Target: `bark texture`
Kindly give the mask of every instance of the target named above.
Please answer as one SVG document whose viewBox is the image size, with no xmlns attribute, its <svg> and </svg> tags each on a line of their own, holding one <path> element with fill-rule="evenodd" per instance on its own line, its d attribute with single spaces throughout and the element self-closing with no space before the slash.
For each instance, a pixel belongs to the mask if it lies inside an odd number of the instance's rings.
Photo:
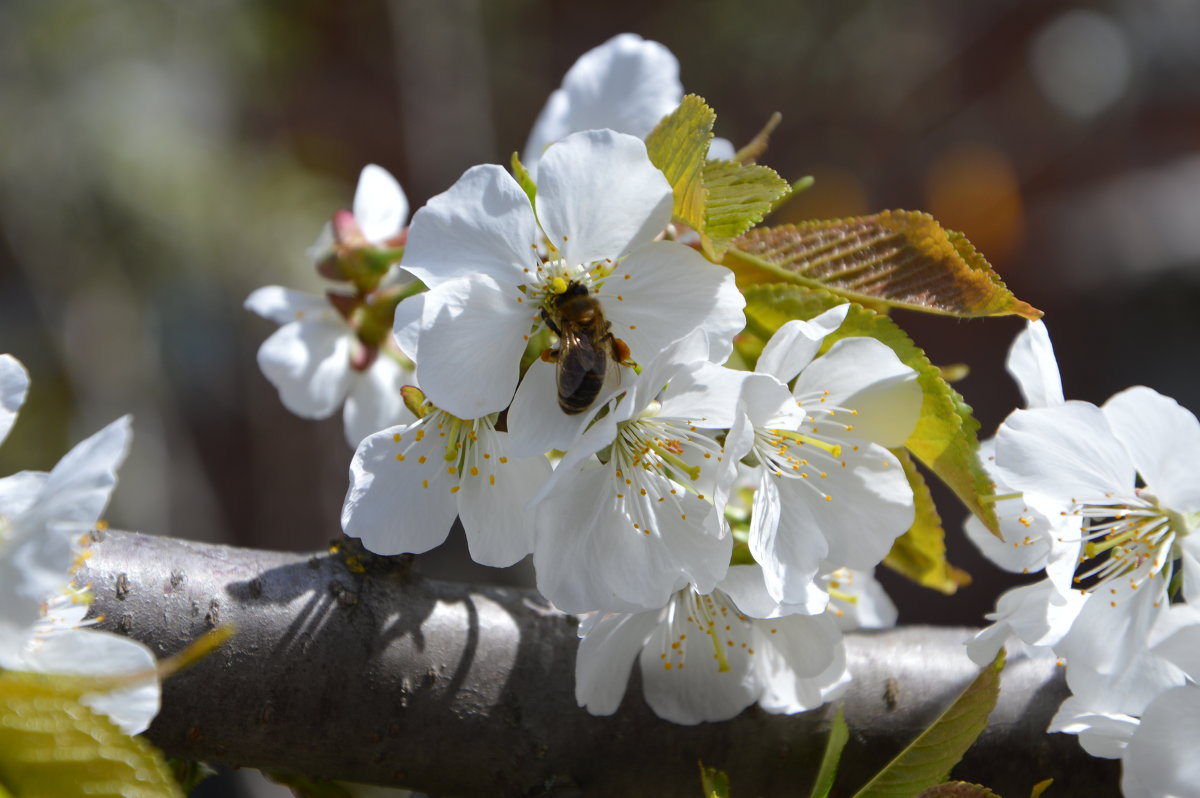
<svg viewBox="0 0 1200 798">
<path fill-rule="evenodd" d="M 576 622 L 550 609 L 537 594 L 430 580 L 414 575 L 403 558 L 376 558 L 347 551 L 299 556 L 108 531 L 101 536 L 78 579 L 91 584 L 101 627 L 129 635 L 167 657 L 217 625 L 236 624 L 237 634 L 215 653 L 164 683 L 163 708 L 148 734 L 167 754 L 212 762 L 407 787 L 445 796 L 699 796 L 697 761 L 729 772 L 735 796 L 805 796 L 820 757 L 833 708 L 777 717 L 752 707 L 730 722 L 684 727 L 661 721 L 644 705 L 636 672 L 617 715 L 595 718 L 577 707 L 573 694 Z M 961 646 L 970 629 L 910 627 L 848 636 L 848 659 L 856 683 L 843 702 L 851 733 L 834 795 L 849 795 L 931 721 L 977 673 Z M 1009 796 L 1026 796 L 1034 783 L 1053 776 L 1053 795 L 1116 796 L 1117 763 L 1089 758 L 1071 736 L 1043 732 L 1067 690 L 1053 663 L 1011 658 L 988 729 L 953 774 Z"/>
</svg>

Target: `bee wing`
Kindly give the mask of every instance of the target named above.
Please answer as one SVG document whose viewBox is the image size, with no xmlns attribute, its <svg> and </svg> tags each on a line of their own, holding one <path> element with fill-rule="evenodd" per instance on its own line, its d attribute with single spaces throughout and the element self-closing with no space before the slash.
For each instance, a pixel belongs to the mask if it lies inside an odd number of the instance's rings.
<svg viewBox="0 0 1200 798">
<path fill-rule="evenodd" d="M 604 352 L 596 347 L 593 341 L 574 326 L 566 326 L 560 339 L 560 349 L 557 361 L 557 379 L 560 395 L 567 396 L 574 394 L 585 380 L 605 365 L 606 358 Z"/>
</svg>

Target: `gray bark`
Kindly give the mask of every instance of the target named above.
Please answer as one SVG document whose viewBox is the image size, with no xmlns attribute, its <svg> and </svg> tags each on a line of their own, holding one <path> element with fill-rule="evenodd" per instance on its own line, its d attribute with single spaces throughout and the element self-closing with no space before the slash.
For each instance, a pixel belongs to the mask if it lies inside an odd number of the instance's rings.
<svg viewBox="0 0 1200 798">
<path fill-rule="evenodd" d="M 241 549 L 109 531 L 96 544 L 78 580 L 92 585 L 101 627 L 127 634 L 167 657 L 218 625 L 235 623 L 237 634 L 215 653 L 164 682 L 163 707 L 148 735 L 171 756 L 397 786 L 450 796 L 616 795 L 699 796 L 697 761 L 729 772 L 735 796 L 807 796 L 832 715 L 831 707 L 791 716 L 773 716 L 753 707 L 729 722 L 683 727 L 660 720 L 643 704 L 636 669 L 618 714 L 596 718 L 576 706 L 574 695 L 575 621 L 551 609 L 534 593 L 429 580 L 412 573 L 405 558 L 351 558 L 348 553 L 300 555 Z M 846 641 L 854 686 L 843 702 L 851 733 L 834 794 L 849 795 L 939 714 L 978 672 L 962 651 L 968 629 L 911 627 L 876 633 L 851 634 Z M 1024 796 L 1041 779 L 1054 777 L 1053 795 L 1117 795 L 1118 763 L 1089 758 L 1071 736 L 1043 732 L 1067 690 L 1053 663 L 1018 658 L 1009 662 L 989 727 L 953 774 L 1009 796 Z"/>
</svg>

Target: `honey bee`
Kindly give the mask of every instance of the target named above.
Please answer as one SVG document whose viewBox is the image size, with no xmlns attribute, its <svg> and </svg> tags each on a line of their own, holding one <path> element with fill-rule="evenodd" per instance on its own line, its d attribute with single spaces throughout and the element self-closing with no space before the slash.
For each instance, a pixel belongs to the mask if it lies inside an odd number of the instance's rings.
<svg viewBox="0 0 1200 798">
<path fill-rule="evenodd" d="M 610 332 L 611 325 L 604 317 L 600 302 L 589 293 L 587 286 L 577 281 L 570 281 L 563 292 L 553 297 L 553 317 L 544 307 L 541 312 L 543 319 L 560 340 L 559 349 L 543 351 L 542 359 L 556 363 L 556 377 L 559 405 L 563 412 L 572 415 L 582 413 L 594 402 L 602 387 L 607 372 L 609 352 L 615 362 L 624 365 L 632 365 L 628 346 Z"/>
</svg>

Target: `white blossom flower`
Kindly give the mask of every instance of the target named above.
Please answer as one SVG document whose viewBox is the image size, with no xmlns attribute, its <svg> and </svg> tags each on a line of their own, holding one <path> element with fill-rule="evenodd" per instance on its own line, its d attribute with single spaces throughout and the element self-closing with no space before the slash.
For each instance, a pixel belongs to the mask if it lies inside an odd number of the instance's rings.
<svg viewBox="0 0 1200 798">
<path fill-rule="evenodd" d="M 125 416 L 82 442 L 65 455 L 49 473 L 24 471 L 0 479 L 0 653 L 13 654 L 29 637 L 41 611 L 42 601 L 62 587 L 73 560 L 72 545 L 79 535 L 94 526 L 103 511 L 116 480 L 116 470 L 128 450 L 130 419 Z M 24 371 L 16 360 L 6 356 L 0 359 L 0 386 L 20 383 L 16 370 Z M 8 392 L 16 401 L 5 400 L 13 413 L 20 404 L 20 392 Z"/>
<path fill-rule="evenodd" d="M 565 612 L 661 607 L 672 593 L 690 583 L 706 593 L 720 580 L 728 567 L 731 544 L 715 489 L 724 451 L 714 436 L 731 422 L 745 373 L 720 367 L 707 360 L 708 344 L 704 333 L 697 331 L 673 344 L 649 363 L 617 403 L 592 410 L 597 418 L 569 448 L 539 495 L 538 534 L 534 558 L 539 590 Z M 604 462 L 593 456 L 604 450 Z"/>
<path fill-rule="evenodd" d="M 350 467 L 350 485 L 341 515 L 345 534 L 362 539 L 365 548 L 378 554 L 421 553 L 445 541 L 456 516 L 461 518 L 473 559 L 481 564 L 500 567 L 511 565 L 533 550 L 534 514 L 525 506 L 550 475 L 551 467 L 542 454 L 527 458 L 510 458 L 507 433 L 495 430 L 495 415 L 464 421 L 436 408 L 432 408 L 412 424 L 396 426 L 368 436 L 358 446 Z"/>
<path fill-rule="evenodd" d="M 732 352 L 732 336 L 744 326 L 744 301 L 729 270 L 711 263 L 693 249 L 677 243 L 655 240 L 670 220 L 673 193 L 663 174 L 649 162 L 641 140 L 605 129 L 574 134 L 549 148 L 544 156 L 534 203 L 507 172 L 495 165 L 475 166 L 413 216 L 403 266 L 431 288 L 402 302 L 396 312 L 396 335 L 404 352 L 416 361 L 417 381 L 433 403 L 460 418 L 475 418 L 507 408 L 517 387 L 521 359 L 532 333 L 543 326 L 542 311 L 554 313 L 554 300 L 573 283 L 581 284 L 600 306 L 613 334 L 627 344 L 634 362 L 647 362 L 671 342 L 699 327 L 708 334 L 713 360 L 720 362 Z M 562 416 L 555 394 L 539 391 L 534 417 Z"/>
<path fill-rule="evenodd" d="M 327 418 L 344 404 L 343 417 L 346 439 L 353 447 L 368 434 L 412 418 L 404 407 L 399 388 L 413 381 L 411 364 L 404 358 L 387 329 L 390 325 L 391 309 L 375 294 L 355 303 L 351 297 L 332 294 L 321 296 L 274 285 L 255 290 L 247 299 L 244 307 L 282 326 L 263 343 L 258 352 L 259 367 L 278 391 L 285 408 L 303 418 L 318 419 Z M 408 203 L 398 183 L 381 167 L 370 165 L 363 169 L 354 200 L 353 219 L 369 245 L 381 246 L 402 232 L 408 213 Z M 319 258 L 332 247 L 332 233 L 328 227 L 311 251 Z M 367 346 L 360 335 L 364 328 L 378 328 L 379 345 Z"/>
<path fill-rule="evenodd" d="M 809 615 L 776 603 L 765 591 L 762 572 L 757 566 L 733 566 L 719 586 L 704 595 L 691 586 L 674 593 L 664 608 L 637 613 L 595 613 L 583 619 L 579 632 L 581 639 L 576 662 L 576 699 L 594 715 L 612 715 L 621 703 L 635 657 L 640 663 L 645 701 L 659 717 L 682 724 L 729 720 L 754 702 L 771 713 L 792 713 L 817 707 L 844 691 L 847 684 L 844 644 L 836 622 L 829 614 Z"/>
<path fill-rule="evenodd" d="M 910 527 L 914 516 L 912 492 L 898 459 L 887 449 L 902 446 L 916 423 L 922 398 L 914 371 L 902 363 L 888 347 L 871 338 L 847 338 L 836 342 L 825 355 L 814 359 L 824 338 L 843 323 L 848 306 L 838 306 L 809 321 L 791 321 L 781 327 L 765 347 L 756 367 L 764 378 L 746 382 L 741 412 L 726 440 L 731 457 L 752 454 L 758 475 L 749 531 L 750 552 L 763 567 L 768 591 L 780 603 L 803 604 L 810 600 L 810 585 L 825 560 L 859 570 L 871 569 L 886 555 L 895 539 Z M 795 378 L 791 391 L 786 384 Z"/>
<path fill-rule="evenodd" d="M 536 176 L 538 162 L 548 146 L 572 133 L 593 129 L 610 129 L 644 139 L 662 119 L 679 105 L 683 96 L 678 59 L 663 45 L 631 33 L 622 33 L 583 54 L 567 72 L 561 87 L 553 92 L 540 113 L 524 149 L 523 164 Z M 731 159 L 735 153 L 732 145 L 725 139 L 716 138 L 711 141 L 709 158 Z"/>
<path fill-rule="evenodd" d="M 49 473 L 25 471 L 0 479 L 0 668 L 56 674 L 109 675 L 152 673 L 156 661 L 150 651 L 139 643 L 111 634 L 80 629 L 86 609 L 86 595 L 64 589 L 76 556 L 73 550 L 82 533 L 94 527 L 105 507 L 116 481 L 116 471 L 128 451 L 130 420 L 125 416 L 82 442 L 65 455 Z M 154 676 L 130 687 L 84 696 L 84 703 L 105 714 L 130 735 L 143 731 L 158 710 L 158 682 Z M 0 443 L 7 435 L 25 398 L 29 382 L 27 373 L 15 358 L 0 354 Z"/>
<path fill-rule="evenodd" d="M 1080 401 L 1014 412 L 1002 425 L 996 439 L 996 466 L 1004 484 L 1024 493 L 1025 502 L 1048 518 L 1069 517 L 1081 523 L 1082 554 L 1074 580 L 1086 596 L 1069 628 L 1053 648 L 1067 661 L 1067 682 L 1076 695 L 1123 694 L 1127 699 L 1154 694 L 1179 679 L 1168 669 L 1149 667 L 1144 655 L 1150 630 L 1169 603 L 1167 590 L 1176 568 L 1182 568 L 1182 594 L 1190 599 L 1197 595 L 1197 537 L 1191 534 L 1200 518 L 1200 485 L 1194 466 L 1200 459 L 1200 421 L 1172 400 L 1142 386 L 1115 395 L 1101 408 Z"/>
<path fill-rule="evenodd" d="M 45 609 L 18 650 L 0 646 L 0 668 L 45 674 L 99 677 L 140 677 L 128 685 L 86 693 L 81 698 L 82 703 L 97 712 L 105 715 L 127 734 L 134 735 L 145 731 L 158 712 L 160 704 L 160 686 L 155 672 L 156 658 L 145 645 L 120 635 L 86 628 L 90 623 L 84 620 L 90 599 L 86 592 L 69 588 L 65 589 L 61 589 L 44 602 Z"/>
<path fill-rule="evenodd" d="M 1195 756 L 1200 747 L 1200 686 L 1191 684 L 1173 688 L 1162 693 L 1147 707 L 1122 754 L 1123 770 L 1121 789 L 1125 798 L 1200 798 L 1200 757 Z"/>
</svg>

